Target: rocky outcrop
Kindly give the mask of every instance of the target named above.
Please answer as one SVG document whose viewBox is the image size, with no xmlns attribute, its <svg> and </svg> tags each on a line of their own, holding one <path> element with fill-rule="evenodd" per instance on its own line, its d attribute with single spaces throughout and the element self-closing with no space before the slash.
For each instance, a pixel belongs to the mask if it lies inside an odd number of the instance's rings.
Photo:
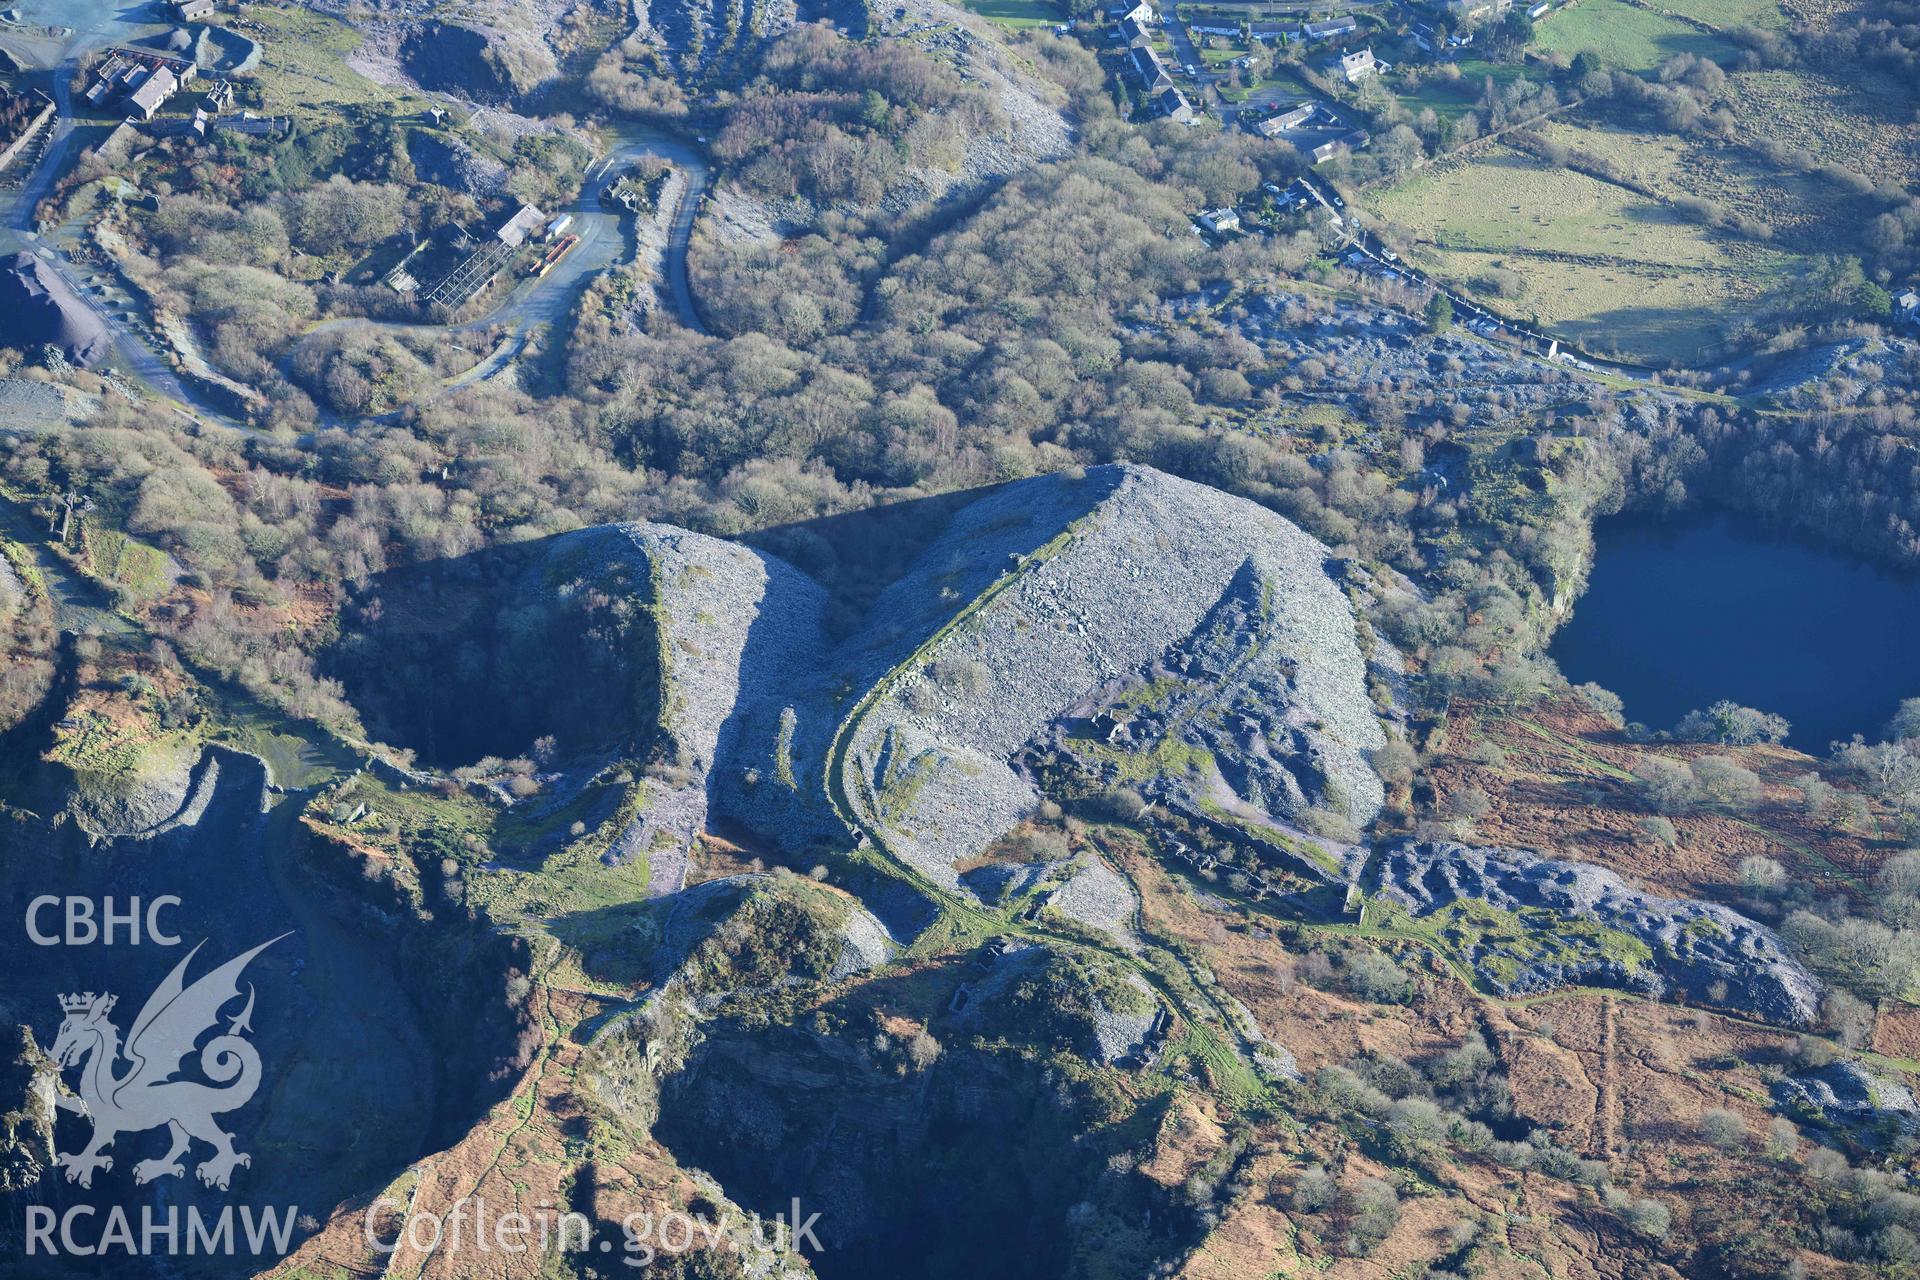
<svg viewBox="0 0 1920 1280">
<path fill-rule="evenodd" d="M 1369 700 L 1351 607 L 1326 570 L 1327 548 L 1285 520 L 1244 500 L 1140 466 L 1111 466 L 1021 480 L 942 503 L 844 640 L 828 638 L 829 592 L 821 583 L 764 550 L 652 523 L 585 529 L 443 577 L 441 608 L 402 577 L 383 585 L 385 637 L 344 674 L 370 722 L 406 744 L 409 722 L 439 734 L 421 745 L 444 759 L 473 758 L 483 744 L 502 754 L 549 732 L 566 748 L 628 732 L 649 767 L 643 804 L 607 856 L 655 859 L 657 893 L 678 889 L 690 840 L 722 818 L 797 854 L 872 841 L 944 890 L 967 891 L 955 869 L 1013 828 L 1042 798 L 1022 755 L 1118 699 L 1140 710 L 1138 782 L 1192 806 L 1268 826 L 1321 814 L 1351 826 L 1369 821 L 1383 797 L 1367 756 L 1385 741 Z M 452 664 L 449 627 L 481 660 Z M 504 681 L 485 724 L 472 720 L 472 707 Z M 417 655 L 375 665 L 375 654 Z"/>
<path fill-rule="evenodd" d="M 28 1026 L 16 1026 L 4 1034 L 9 1044 L 0 1053 L 0 1196 L 10 1196 L 36 1188 L 55 1164 L 54 1123 L 58 1068 L 37 1045 Z"/>
<path fill-rule="evenodd" d="M 618 861 L 623 852 L 649 855 L 651 889 L 658 893 L 680 888 L 691 843 L 706 827 L 713 770 L 721 759 L 734 760 L 744 707 L 815 677 L 825 650 L 825 590 L 783 562 L 742 545 L 662 525 L 633 523 L 616 528 L 611 553 L 634 557 L 645 567 L 655 625 L 659 689 L 657 729 L 676 768 L 676 778 L 647 782 L 653 793 L 608 855 Z"/>
<path fill-rule="evenodd" d="M 220 783 L 222 761 L 243 762 L 257 770 L 263 767 L 257 759 L 213 745 L 202 749 L 196 758 L 186 740 L 168 739 L 153 746 L 122 774 L 109 776 L 77 772 L 68 808 L 78 827 L 92 839 L 151 839 L 180 827 L 198 824 Z"/>
<path fill-rule="evenodd" d="M 478 197 L 492 196 L 502 189 L 509 173 L 507 166 L 490 156 L 485 155 L 457 137 L 443 135 L 416 128 L 405 135 L 409 157 L 420 180 Z"/>
<path fill-rule="evenodd" d="M 1090 856 L 1047 900 L 1048 908 L 1064 917 L 1108 936 L 1129 947 L 1137 945 L 1132 925 L 1139 909 L 1138 895 L 1129 881 L 1100 858 Z"/>
<path fill-rule="evenodd" d="M 882 832 L 889 848 L 940 885 L 957 887 L 951 866 L 1012 826 L 1040 797 L 1010 763 L 1020 749 L 1109 689 L 1170 664 L 1215 687 L 1224 701 L 1174 708 L 1157 739 L 1191 734 L 1227 768 L 1199 772 L 1194 785 L 1235 795 L 1234 780 L 1259 798 L 1262 817 L 1331 802 L 1355 825 L 1372 818 L 1383 791 L 1365 756 L 1385 741 L 1369 702 L 1351 610 L 1325 570 L 1326 548 L 1295 526 L 1252 503 L 1145 468 L 1117 466 L 1005 485 L 965 509 L 909 574 L 880 597 L 853 664 L 881 682 L 848 723 L 835 778 L 863 823 Z M 1249 728 L 1236 717 L 1258 706 L 1261 718 Z M 931 637 L 899 658 L 912 637 Z"/>
<path fill-rule="evenodd" d="M 651 960 L 655 997 L 670 991 L 705 1011 L 732 996 L 849 977 L 886 962 L 895 946 L 881 921 L 846 896 L 793 877 L 753 873 L 703 882 L 660 902 L 664 911 Z"/>
<path fill-rule="evenodd" d="M 1920 1133 L 1920 1105 L 1907 1085 L 1872 1072 L 1853 1060 L 1832 1063 L 1776 1082 L 1772 1090 L 1775 1103 L 1781 1110 L 1824 1125 L 1845 1129 L 1866 1140 Z"/>
<path fill-rule="evenodd" d="M 1506 995 L 1534 992 L 1570 985 L 1608 985 L 1659 995 L 1677 993 L 1700 1003 L 1721 1005 L 1779 1025 L 1805 1027 L 1816 1024 L 1822 985 L 1791 956 L 1775 932 L 1725 907 L 1700 901 L 1659 898 L 1634 888 L 1609 870 L 1511 849 L 1469 847 L 1453 843 L 1403 841 L 1379 851 L 1367 873 L 1366 886 L 1423 919 L 1465 905 L 1448 941 L 1469 958 L 1482 978 Z M 1529 927 L 1511 931 L 1488 912 L 1521 915 Z M 1551 927 L 1552 917 L 1574 925 L 1560 938 Z"/>
<path fill-rule="evenodd" d="M 1091 1063 L 1115 1065 L 1142 1049 L 1164 1015 L 1154 991 L 1137 972 L 1045 945 L 1012 945 L 991 957 L 978 980 L 965 985 L 955 1000 L 953 1026 L 964 1032 L 1033 1039 L 1041 1043 L 1064 1037 Z"/>
<path fill-rule="evenodd" d="M 506 102 L 525 94 L 552 78 L 558 70 L 553 51 L 536 34 L 468 26 L 431 20 L 408 31 L 401 41 L 398 54 L 406 71 L 421 88 L 449 92 L 484 102 Z"/>
</svg>

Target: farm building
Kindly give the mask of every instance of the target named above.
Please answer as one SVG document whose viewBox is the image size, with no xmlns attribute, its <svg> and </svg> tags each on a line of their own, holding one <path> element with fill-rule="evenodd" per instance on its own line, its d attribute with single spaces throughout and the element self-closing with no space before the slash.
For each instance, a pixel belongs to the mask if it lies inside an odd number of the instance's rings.
<svg viewBox="0 0 1920 1280">
<path fill-rule="evenodd" d="M 172 70 L 163 66 L 150 71 L 127 99 L 133 114 L 144 120 L 149 120 L 180 86 Z"/>
<path fill-rule="evenodd" d="M 1311 155 L 1314 164 L 1318 165 L 1334 158 L 1365 148 L 1370 143 L 1370 135 L 1364 130 L 1356 130 L 1344 137 L 1321 144 L 1312 150 Z"/>
<path fill-rule="evenodd" d="M 125 97 L 142 120 L 148 119 L 174 92 L 194 79 L 196 68 L 192 61 L 147 50 L 121 48 L 112 50 L 92 70 L 90 83 L 83 97 L 91 106 L 100 107 L 116 97 Z"/>
<path fill-rule="evenodd" d="M 1551 7 L 1549 0 L 1540 0 L 1527 9 L 1528 18 L 1537 20 L 1550 11 Z"/>
<path fill-rule="evenodd" d="M 216 7 L 213 0 L 174 0 L 171 8 L 176 17 L 182 21 L 191 22 L 203 21 L 213 15 Z"/>
<path fill-rule="evenodd" d="M 512 248 L 519 248 L 525 243 L 529 235 L 545 221 L 545 215 L 533 205 L 522 205 L 515 214 L 496 231 L 496 239 Z"/>
</svg>

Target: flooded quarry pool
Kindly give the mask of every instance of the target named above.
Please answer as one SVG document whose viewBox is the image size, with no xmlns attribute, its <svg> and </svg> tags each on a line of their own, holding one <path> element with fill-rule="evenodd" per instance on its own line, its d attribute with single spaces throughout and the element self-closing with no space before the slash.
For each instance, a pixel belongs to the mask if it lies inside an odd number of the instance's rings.
<svg viewBox="0 0 1920 1280">
<path fill-rule="evenodd" d="M 1628 517 L 1600 521 L 1591 583 L 1549 651 L 1570 681 L 1598 683 L 1622 697 L 1628 719 L 1668 729 L 1688 711 L 1724 699 L 1785 716 L 1792 724 L 1791 744 L 1816 754 L 1857 732 L 1874 738 L 1904 697 L 1920 696 L 1915 640 L 1920 633 L 1920 576 L 1888 571 L 1854 556 L 1776 535 L 1743 520 L 1714 515 L 1667 523 Z"/>
</svg>

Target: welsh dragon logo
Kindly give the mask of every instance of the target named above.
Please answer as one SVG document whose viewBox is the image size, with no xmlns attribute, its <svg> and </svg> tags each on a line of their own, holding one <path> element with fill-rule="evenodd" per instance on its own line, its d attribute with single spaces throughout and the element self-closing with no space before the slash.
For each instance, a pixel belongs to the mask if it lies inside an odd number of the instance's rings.
<svg viewBox="0 0 1920 1280">
<path fill-rule="evenodd" d="M 93 1136 L 81 1152 L 56 1154 L 68 1180 L 90 1188 L 94 1171 L 112 1169 L 112 1158 L 101 1153 L 120 1135 L 166 1126 L 172 1143 L 163 1157 L 139 1161 L 133 1169 L 136 1184 L 185 1173 L 181 1160 L 196 1139 L 214 1148 L 214 1154 L 195 1168 L 198 1178 L 208 1186 L 227 1190 L 234 1168 L 251 1164 L 251 1157 L 234 1149 L 233 1136 L 220 1128 L 213 1117 L 239 1108 L 253 1097 L 262 1078 L 259 1054 L 243 1033 L 250 1032 L 255 993 L 249 983 L 244 1008 L 229 1019 L 227 1031 L 211 1038 L 199 1049 L 199 1071 L 209 1082 L 175 1078 L 203 1034 L 218 1024 L 222 1009 L 240 995 L 238 979 L 249 962 L 279 937 L 255 947 L 186 986 L 185 973 L 203 943 L 195 946 L 150 996 L 131 1025 L 124 1047 L 110 1015 L 118 998 L 109 993 L 61 996 L 65 1018 L 49 1053 L 62 1070 L 83 1063 L 77 1097 L 57 1095 L 56 1106 L 92 1118 Z"/>
</svg>

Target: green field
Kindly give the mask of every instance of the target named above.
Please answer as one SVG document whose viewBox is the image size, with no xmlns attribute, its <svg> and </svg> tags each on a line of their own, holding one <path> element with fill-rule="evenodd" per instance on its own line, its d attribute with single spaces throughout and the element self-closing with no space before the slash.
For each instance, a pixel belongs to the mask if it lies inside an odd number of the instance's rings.
<svg viewBox="0 0 1920 1280">
<path fill-rule="evenodd" d="M 1595 350 L 1649 360 L 1689 360 L 1740 324 L 1754 299 L 1787 277 L 1795 258 L 1685 221 L 1668 207 L 1606 182 L 1548 166 L 1523 153 L 1500 147 L 1464 164 L 1426 171 L 1390 190 L 1375 192 L 1369 202 L 1376 214 L 1414 233 L 1414 258 L 1441 276 L 1465 282 L 1496 268 L 1520 277 L 1524 291 L 1497 304 L 1521 316 L 1534 315 L 1550 330 Z"/>
<path fill-rule="evenodd" d="M 1790 69 L 1743 72 L 1730 78 L 1732 110 L 1741 132 L 1769 137 L 1816 154 L 1819 158 L 1871 176 L 1910 183 L 1920 176 L 1920 120 L 1897 108 L 1907 90 L 1883 72 L 1859 66 L 1844 84 L 1812 70 Z"/>
<path fill-rule="evenodd" d="M 1736 53 L 1731 43 L 1702 32 L 1675 19 L 1634 7 L 1621 0 L 1583 0 L 1546 17 L 1536 27 L 1536 45 L 1545 51 L 1571 57 L 1590 50 L 1609 66 L 1640 72 L 1651 71 L 1674 54 L 1685 53 L 1716 59 L 1730 58 Z M 1707 6 L 1741 7 L 1744 0 L 1697 0 Z"/>
<path fill-rule="evenodd" d="M 1787 15 L 1777 0 L 1656 0 L 1656 6 L 1664 11 L 1683 15 L 1726 29 L 1747 26 L 1765 29 L 1781 28 L 1786 25 Z"/>
<path fill-rule="evenodd" d="M 1061 6 L 1053 0 L 964 0 L 964 8 L 1004 26 L 1016 29 L 1056 25 L 1066 20 Z"/>
<path fill-rule="evenodd" d="M 1831 228 L 1857 217 L 1851 199 L 1828 183 L 1798 172 L 1775 170 L 1755 154 L 1709 154 L 1697 140 L 1563 118 L 1539 130 L 1549 140 L 1603 160 L 1616 174 L 1665 198 L 1698 197 L 1762 223 L 1774 230 L 1774 247 L 1800 252 L 1823 251 L 1831 246 Z"/>
<path fill-rule="evenodd" d="M 1444 119 L 1456 118 L 1470 110 L 1481 100 L 1488 77 L 1501 87 L 1526 74 L 1526 68 L 1519 63 L 1499 64 L 1476 58 L 1466 58 L 1456 63 L 1461 73 L 1458 79 L 1449 79 L 1437 74 L 1427 76 L 1416 85 L 1395 88 L 1399 101 L 1410 111 L 1416 112 L 1429 107 Z"/>
</svg>

